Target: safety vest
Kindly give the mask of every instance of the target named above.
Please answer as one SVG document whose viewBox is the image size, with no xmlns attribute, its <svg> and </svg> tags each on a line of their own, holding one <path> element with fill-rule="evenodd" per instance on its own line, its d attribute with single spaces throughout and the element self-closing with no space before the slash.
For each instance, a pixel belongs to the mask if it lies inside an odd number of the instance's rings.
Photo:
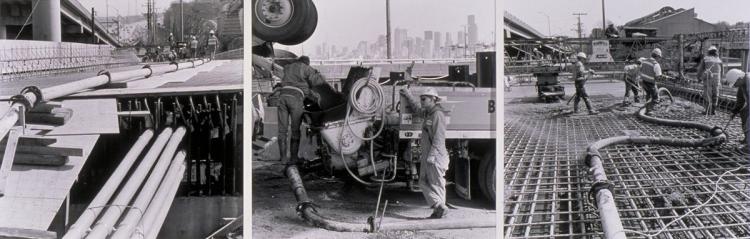
<svg viewBox="0 0 750 239">
<path fill-rule="evenodd" d="M 656 60 L 652 58 L 648 58 L 648 59 L 642 62 L 639 76 L 640 76 L 642 81 L 653 83 L 654 83 L 657 76 L 661 76 L 661 68 L 659 64 Z"/>
<path fill-rule="evenodd" d="M 218 39 L 216 37 L 212 36 L 210 37 L 209 37 L 208 41 L 208 45 L 210 46 L 214 46 L 218 44 Z"/>
<path fill-rule="evenodd" d="M 638 75 L 639 75 L 639 66 L 637 65 L 627 65 L 624 67 L 624 71 L 626 75 L 630 80 L 634 81 L 636 80 Z"/>
<path fill-rule="evenodd" d="M 574 65 L 573 72 L 573 78 L 574 80 L 578 80 L 580 78 L 584 78 L 585 76 L 585 67 L 581 61 L 577 61 Z"/>
<path fill-rule="evenodd" d="M 718 57 L 714 56 L 706 56 L 703 60 L 703 72 L 699 72 L 699 76 L 704 80 L 710 79 L 711 80 L 719 81 L 721 77 L 721 67 L 722 61 Z"/>
</svg>

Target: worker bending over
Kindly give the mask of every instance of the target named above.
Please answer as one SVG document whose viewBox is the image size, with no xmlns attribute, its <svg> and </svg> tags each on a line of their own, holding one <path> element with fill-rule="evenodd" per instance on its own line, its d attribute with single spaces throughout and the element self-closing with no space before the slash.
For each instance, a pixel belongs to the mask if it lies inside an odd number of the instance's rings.
<svg viewBox="0 0 750 239">
<path fill-rule="evenodd" d="M 750 81 L 750 77 L 747 73 L 742 71 L 738 69 L 732 69 L 727 72 L 726 77 L 727 81 L 731 82 L 735 80 L 734 87 L 738 88 L 736 97 L 737 99 L 735 108 L 733 110 L 733 115 L 739 114 L 741 119 L 742 129 L 744 136 L 740 141 L 741 145 L 741 150 L 745 152 L 750 152 L 748 144 L 748 135 L 750 134 L 748 124 L 748 117 L 749 113 L 748 104 L 748 98 L 750 98 L 748 87 Z"/>
<path fill-rule="evenodd" d="M 318 73 L 315 69 L 309 66 L 310 61 L 307 56 L 302 56 L 292 63 L 284 66 L 284 75 L 281 81 L 281 87 L 273 91 L 278 97 L 277 109 L 278 113 L 278 144 L 282 163 L 291 165 L 299 163 L 298 156 L 301 134 L 300 128 L 303 114 L 304 106 L 303 102 L 306 97 L 315 99 L 314 93 L 310 89 L 319 83 L 313 80 Z M 287 157 L 287 140 L 289 139 L 289 150 L 291 154 L 290 158 Z M 291 127 L 291 138 L 288 137 L 288 132 Z"/>
<path fill-rule="evenodd" d="M 720 81 L 723 68 L 722 62 L 718 55 L 716 46 L 711 46 L 708 50 L 708 54 L 700 61 L 698 68 L 698 79 L 704 83 L 705 114 L 710 115 L 715 115 L 715 110 L 718 105 Z"/>
<path fill-rule="evenodd" d="M 444 113 L 444 108 L 438 103 L 442 100 L 434 88 L 428 87 L 420 96 L 420 103 L 417 103 L 407 89 L 400 90 L 400 94 L 404 96 L 407 100 L 407 105 L 413 112 L 417 112 L 423 116 L 422 131 L 420 141 L 422 152 L 420 156 L 420 167 L 419 184 L 423 194 L 429 206 L 434 209 L 430 218 L 441 218 L 447 214 L 446 197 L 446 181 L 444 177 L 449 165 L 449 157 L 445 143 L 447 122 Z"/>
<path fill-rule="evenodd" d="M 660 65 L 657 60 L 662 57 L 662 52 L 658 47 L 652 50 L 650 58 L 644 60 L 641 64 L 639 75 L 641 81 L 643 86 L 646 93 L 646 115 L 652 115 L 652 111 L 655 104 L 657 104 L 659 99 L 657 90 L 656 85 L 656 80 L 662 77 L 662 73 Z"/>
<path fill-rule="evenodd" d="M 626 65 L 624 68 L 625 96 L 624 94 L 623 105 L 628 105 L 631 103 L 626 99 L 629 97 L 631 90 L 633 93 L 633 102 L 637 103 L 641 102 L 638 97 L 639 82 L 639 78 L 638 78 L 641 65 L 645 58 L 639 58 L 635 64 Z"/>
<path fill-rule="evenodd" d="M 598 112 L 592 108 L 587 94 L 584 86 L 586 82 L 587 78 L 585 75 L 587 73 L 594 74 L 595 72 L 590 69 L 586 69 L 584 62 L 587 58 L 586 53 L 580 52 L 576 55 L 577 61 L 574 67 L 573 72 L 573 76 L 576 92 L 574 98 L 574 113 L 578 113 L 578 106 L 581 99 L 583 99 L 589 113 L 590 114 L 597 114 Z"/>
</svg>

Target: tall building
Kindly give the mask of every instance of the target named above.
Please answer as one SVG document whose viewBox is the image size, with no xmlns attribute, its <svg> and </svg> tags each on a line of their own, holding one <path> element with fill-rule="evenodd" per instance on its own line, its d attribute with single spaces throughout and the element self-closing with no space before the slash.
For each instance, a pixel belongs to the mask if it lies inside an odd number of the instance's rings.
<svg viewBox="0 0 750 239">
<path fill-rule="evenodd" d="M 478 37 L 478 32 L 477 26 L 475 20 L 475 16 L 473 15 L 469 15 L 468 18 L 468 23 L 467 27 L 468 35 L 468 43 L 469 45 L 473 45 L 477 43 Z"/>
<path fill-rule="evenodd" d="M 433 38 L 433 32 L 431 31 L 424 31 L 424 40 L 432 40 Z"/>
<path fill-rule="evenodd" d="M 465 35 L 464 31 L 459 31 L 457 35 L 457 44 L 461 45 L 466 43 Z"/>
<path fill-rule="evenodd" d="M 433 57 L 432 52 L 433 44 L 432 46 L 433 40 L 431 39 L 429 39 L 424 41 L 423 49 L 423 53 L 422 57 L 425 58 L 431 58 Z"/>
<path fill-rule="evenodd" d="M 414 52 L 414 48 L 415 42 L 413 38 L 407 38 L 406 45 L 406 52 L 405 56 L 406 58 L 410 58 L 415 54 Z"/>
<path fill-rule="evenodd" d="M 418 37 L 415 39 L 415 43 L 413 48 L 414 50 L 414 55 L 413 53 L 412 57 L 420 58 L 423 57 L 423 52 L 424 46 L 423 48 L 424 43 L 422 38 Z"/>
<path fill-rule="evenodd" d="M 394 57 L 398 58 L 403 57 L 403 49 L 405 45 L 406 37 L 406 31 L 405 29 L 395 28 L 394 35 L 394 39 L 393 44 L 394 42 L 394 48 L 392 54 Z"/>
<path fill-rule="evenodd" d="M 433 38 L 434 42 L 433 53 L 434 57 L 440 58 L 443 57 L 443 53 L 442 55 L 443 50 L 441 50 L 442 45 L 441 38 L 441 33 L 436 31 L 435 33 L 434 31 L 434 36 Z"/>
</svg>

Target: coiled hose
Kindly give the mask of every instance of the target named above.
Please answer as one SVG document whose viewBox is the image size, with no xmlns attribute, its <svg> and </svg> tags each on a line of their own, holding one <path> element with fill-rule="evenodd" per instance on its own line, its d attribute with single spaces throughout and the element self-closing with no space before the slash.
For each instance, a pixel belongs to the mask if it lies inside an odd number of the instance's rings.
<svg viewBox="0 0 750 239">
<path fill-rule="evenodd" d="M 623 144 L 648 145 L 660 145 L 676 147 L 708 147 L 720 145 L 727 140 L 727 136 L 723 129 L 696 122 L 664 119 L 649 116 L 645 114 L 646 109 L 645 106 L 638 110 L 636 116 L 640 119 L 647 122 L 666 126 L 691 128 L 709 132 L 711 137 L 700 139 L 682 139 L 658 137 L 632 136 L 622 136 L 612 137 L 600 140 L 590 145 L 587 149 L 585 161 L 594 180 L 591 190 L 591 195 L 595 195 L 596 204 L 598 205 L 603 230 L 606 238 L 626 238 L 625 232 L 613 197 L 613 191 L 614 185 L 608 181 L 599 152 L 599 149 L 614 145 Z M 667 92 L 672 102 L 674 101 L 670 92 L 664 88 L 660 88 L 658 92 Z"/>
</svg>

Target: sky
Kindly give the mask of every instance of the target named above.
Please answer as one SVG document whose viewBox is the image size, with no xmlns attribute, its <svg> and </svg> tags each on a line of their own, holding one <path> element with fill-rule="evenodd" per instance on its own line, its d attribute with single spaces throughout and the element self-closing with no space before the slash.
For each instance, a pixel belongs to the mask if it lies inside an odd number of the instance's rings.
<svg viewBox="0 0 750 239">
<path fill-rule="evenodd" d="M 390 0 L 391 16 L 391 27 L 392 35 L 395 28 L 406 28 L 410 37 L 418 36 L 424 38 L 424 31 L 428 30 L 446 32 L 451 32 L 453 41 L 456 42 L 456 35 L 468 21 L 468 15 L 475 14 L 479 41 L 492 41 L 494 33 L 495 4 L 494 0 Z M 377 40 L 378 35 L 384 35 L 386 31 L 385 8 L 386 0 L 313 0 L 318 11 L 319 18 L 315 33 L 305 43 L 287 49 L 298 52 L 302 46 L 306 52 L 313 52 L 316 46 L 324 42 L 341 46 L 355 47 L 360 41 L 365 40 L 371 43 Z"/>
<path fill-rule="evenodd" d="M 105 16 L 107 13 L 107 8 L 109 16 L 117 16 L 118 14 L 122 16 L 128 16 L 132 15 L 145 14 L 147 10 L 146 5 L 147 0 L 77 0 L 88 9 L 94 7 L 97 12 L 99 12 L 98 16 Z M 155 0 L 155 5 L 158 11 L 161 12 L 165 11 L 169 6 L 171 2 L 179 2 L 179 0 Z M 193 0 L 184 0 L 184 2 L 190 2 Z"/>
<path fill-rule="evenodd" d="M 586 35 L 590 34 L 592 28 L 602 28 L 602 0 L 506 0 L 503 5 L 506 11 L 517 17 L 543 34 L 548 35 L 548 22 L 547 16 L 549 16 L 549 29 L 552 35 L 578 36 L 573 30 L 576 26 L 577 18 L 572 13 L 588 13 L 580 18 L 583 25 L 583 31 Z M 628 0 L 622 1 L 604 0 L 606 19 L 612 21 L 616 26 L 657 11 L 663 7 L 670 6 L 676 9 L 681 8 L 694 8 L 698 18 L 711 23 L 716 23 L 720 21 L 726 21 L 733 24 L 739 21 L 750 22 L 750 15 L 747 11 L 750 7 L 750 1 L 742 0 L 718 0 L 714 1 L 678 0 Z"/>
</svg>

